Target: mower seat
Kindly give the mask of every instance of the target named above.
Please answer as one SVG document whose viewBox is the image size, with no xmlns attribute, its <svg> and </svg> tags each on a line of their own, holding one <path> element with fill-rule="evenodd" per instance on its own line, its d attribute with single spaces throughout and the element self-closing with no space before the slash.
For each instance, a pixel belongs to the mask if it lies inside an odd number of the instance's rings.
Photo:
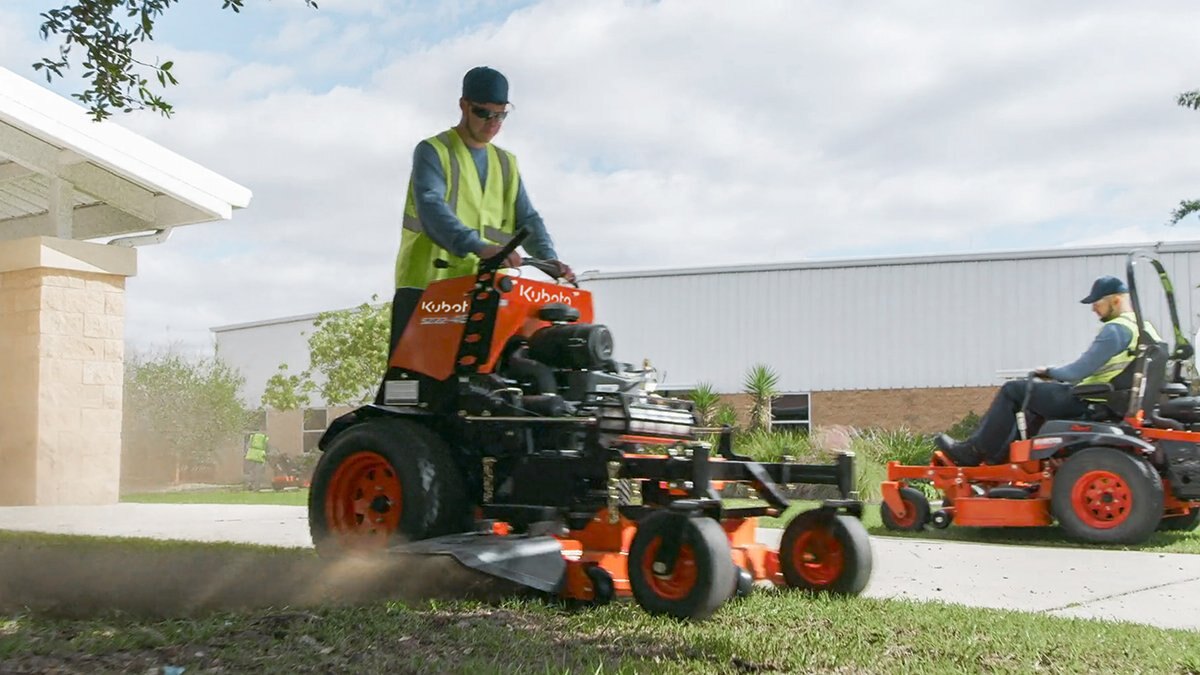
<svg viewBox="0 0 1200 675">
<path fill-rule="evenodd" d="M 1084 416 L 1087 420 L 1101 422 L 1121 419 L 1123 415 L 1119 412 L 1128 408 L 1130 398 L 1133 394 L 1133 389 L 1115 389 L 1111 383 L 1098 383 L 1094 384 L 1075 385 L 1072 389 L 1072 394 L 1088 404 L 1088 409 Z"/>
<path fill-rule="evenodd" d="M 1186 396 L 1189 393 L 1187 385 L 1179 382 L 1166 383 L 1162 388 L 1163 395 L 1169 398 L 1174 398 Z"/>
<path fill-rule="evenodd" d="M 1186 423 L 1200 423 L 1200 396 L 1189 396 L 1168 399 L 1159 403 L 1157 412 L 1163 417 Z"/>
</svg>

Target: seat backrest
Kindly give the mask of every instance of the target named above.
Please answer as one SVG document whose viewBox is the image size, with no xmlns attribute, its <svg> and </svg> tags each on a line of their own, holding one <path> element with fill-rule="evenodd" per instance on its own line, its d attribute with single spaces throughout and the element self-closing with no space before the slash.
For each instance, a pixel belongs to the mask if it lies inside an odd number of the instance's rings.
<svg viewBox="0 0 1200 675">
<path fill-rule="evenodd" d="M 1135 404 L 1144 410 L 1152 411 L 1157 404 L 1165 380 L 1168 357 L 1167 344 L 1159 342 L 1145 342 L 1137 345 L 1137 354 L 1115 378 L 1105 385 L 1076 385 L 1075 394 L 1092 402 L 1094 411 L 1088 418 L 1096 420 L 1121 419 L 1136 412 Z M 1133 400 L 1139 390 L 1144 392 L 1140 400 Z M 1143 382 L 1147 385 L 1143 388 L 1139 385 Z"/>
</svg>

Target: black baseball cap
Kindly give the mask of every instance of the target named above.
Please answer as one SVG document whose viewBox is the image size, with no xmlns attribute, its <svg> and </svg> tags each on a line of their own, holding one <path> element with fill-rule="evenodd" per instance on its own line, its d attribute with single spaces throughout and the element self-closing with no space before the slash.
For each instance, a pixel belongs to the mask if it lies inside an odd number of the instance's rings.
<svg viewBox="0 0 1200 675">
<path fill-rule="evenodd" d="M 1089 295 L 1080 301 L 1082 304 L 1090 304 L 1110 295 L 1122 293 L 1128 293 L 1128 289 L 1124 281 L 1116 277 L 1107 275 L 1097 278 L 1093 284 Z"/>
<path fill-rule="evenodd" d="M 479 66 L 468 71 L 463 78 L 462 97 L 476 103 L 485 103 L 508 104 L 508 81 L 501 73 L 487 66 Z"/>
</svg>

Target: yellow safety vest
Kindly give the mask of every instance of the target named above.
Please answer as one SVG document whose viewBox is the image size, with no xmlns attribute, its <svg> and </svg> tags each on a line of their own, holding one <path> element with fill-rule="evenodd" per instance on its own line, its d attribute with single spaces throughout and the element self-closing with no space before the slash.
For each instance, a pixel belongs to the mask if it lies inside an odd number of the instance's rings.
<svg viewBox="0 0 1200 675">
<path fill-rule="evenodd" d="M 437 151 L 446 180 L 445 201 L 465 227 L 476 230 L 484 241 L 494 244 L 504 244 L 510 240 L 515 227 L 515 207 L 519 178 L 517 163 L 514 155 L 492 144 L 487 145 L 487 179 L 485 185 L 480 185 L 479 175 L 470 151 L 454 128 L 425 140 Z M 397 257 L 395 274 L 397 288 L 426 288 L 431 281 L 473 275 L 477 273 L 478 259 L 473 253 L 464 258 L 457 257 L 437 245 L 426 235 L 417 211 L 413 184 L 410 178 L 404 215 L 400 250 Z M 444 260 L 449 266 L 440 269 L 433 265 L 436 259 Z"/>
<path fill-rule="evenodd" d="M 255 433 L 250 436 L 248 451 L 246 452 L 245 459 L 252 462 L 265 462 L 268 437 L 262 433 Z"/>
<path fill-rule="evenodd" d="M 1130 341 L 1126 348 L 1122 350 L 1112 357 L 1096 371 L 1079 382 L 1081 384 L 1108 383 L 1118 376 L 1124 368 L 1135 359 L 1137 342 L 1139 338 L 1139 330 L 1134 312 L 1127 312 L 1105 322 L 1105 326 L 1110 323 L 1117 323 L 1128 328 L 1131 333 Z M 1146 327 L 1150 336 L 1157 342 L 1162 341 L 1152 325 L 1147 322 Z"/>
</svg>

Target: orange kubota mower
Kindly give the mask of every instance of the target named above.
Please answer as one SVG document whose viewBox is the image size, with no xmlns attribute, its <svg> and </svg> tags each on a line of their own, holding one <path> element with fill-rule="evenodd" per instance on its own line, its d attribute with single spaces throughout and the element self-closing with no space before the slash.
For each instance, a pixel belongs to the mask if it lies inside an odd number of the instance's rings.
<svg viewBox="0 0 1200 675">
<path fill-rule="evenodd" d="M 706 618 L 734 594 L 747 594 L 758 579 L 808 590 L 857 595 L 866 585 L 871 572 L 871 552 L 854 486 L 853 455 L 843 454 L 831 465 L 755 462 L 732 453 L 730 429 L 722 430 L 715 450 L 701 436 L 691 402 L 653 395 L 647 373 L 614 361 L 608 328 L 592 322 L 591 293 L 576 287 L 527 279 L 498 271 L 499 264 L 525 237 L 521 232 L 495 257 L 482 261 L 477 276 L 438 281 L 429 285 L 390 358 L 380 403 L 367 405 L 334 421 L 318 445 L 323 452 L 315 471 L 308 505 L 311 536 L 320 555 L 386 550 L 406 554 L 449 555 L 471 568 L 565 599 L 599 604 L 630 594 L 649 612 L 684 618 Z M 841 496 L 792 519 L 777 551 L 756 541 L 756 516 L 781 513 L 790 505 L 777 487 L 784 482 L 836 485 Z M 768 505 L 731 508 L 721 502 L 716 487 L 736 480 L 753 485 Z M 543 262 L 525 258 L 525 263 L 553 274 Z"/>
<path fill-rule="evenodd" d="M 921 530 L 928 524 L 941 529 L 953 524 L 978 527 L 1018 527 L 1059 525 L 1070 538 L 1091 543 L 1137 544 L 1158 530 L 1192 530 L 1200 523 L 1200 396 L 1190 396 L 1182 368 L 1194 353 L 1180 327 L 1172 285 L 1162 263 L 1145 253 L 1136 250 L 1127 257 L 1127 280 L 1138 326 L 1146 325 L 1133 273 L 1139 259 L 1152 264 L 1161 280 L 1174 329 L 1175 349 L 1153 339 L 1146 330 L 1140 331 L 1135 360 L 1111 383 L 1075 386 L 1073 393 L 1091 402 L 1086 419 L 1044 421 L 1027 414 L 1028 394 L 1017 416 L 1018 437 L 1010 446 L 1008 462 L 991 466 L 959 467 L 938 450 L 928 466 L 908 466 L 890 462 L 881 488 L 883 525 L 894 530 Z M 928 498 L 909 483 L 927 480 L 943 497 L 941 508 L 931 513 Z"/>
</svg>

